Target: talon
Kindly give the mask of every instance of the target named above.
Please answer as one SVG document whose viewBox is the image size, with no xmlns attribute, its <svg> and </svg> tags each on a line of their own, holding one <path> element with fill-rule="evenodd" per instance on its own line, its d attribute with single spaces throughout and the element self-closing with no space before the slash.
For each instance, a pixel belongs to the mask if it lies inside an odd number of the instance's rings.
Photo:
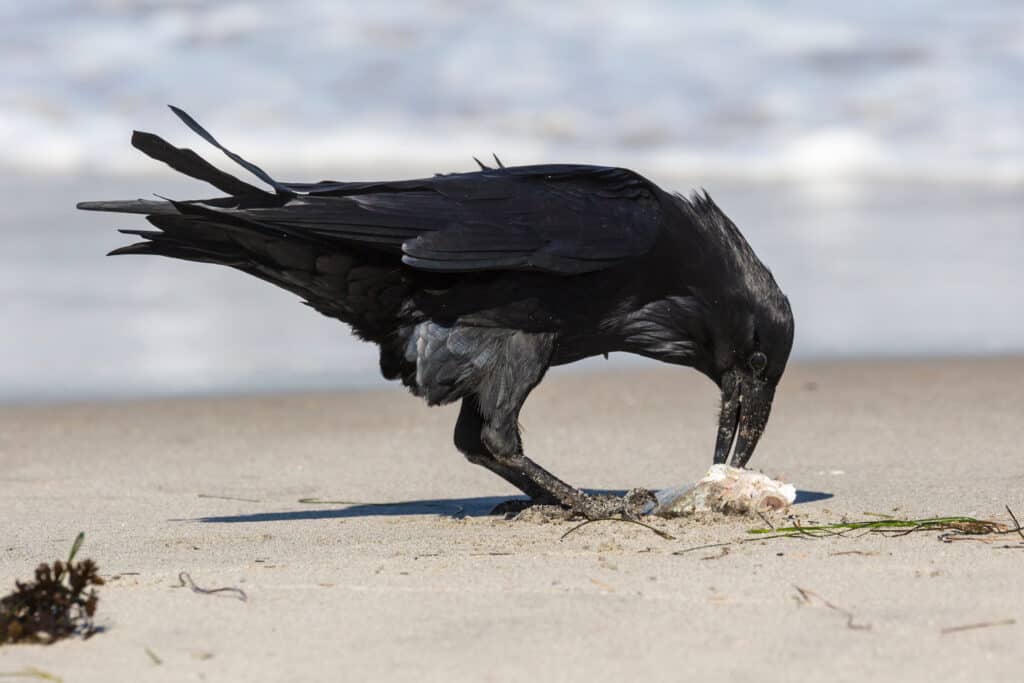
<svg viewBox="0 0 1024 683">
<path fill-rule="evenodd" d="M 628 491 L 623 499 L 623 517 L 637 521 L 645 514 L 656 506 L 658 501 L 654 492 L 650 490 L 641 488 L 635 488 Z"/>
<path fill-rule="evenodd" d="M 624 510 L 623 499 L 617 496 L 601 495 L 599 496 L 585 496 L 583 500 L 571 507 L 571 511 L 577 516 L 590 520 L 594 520 L 611 517 L 622 514 Z"/>
<path fill-rule="evenodd" d="M 584 496 L 583 500 L 571 506 L 571 512 L 575 515 L 589 520 L 593 520 L 612 517 L 620 515 L 625 518 L 637 520 L 656 503 L 656 497 L 652 491 L 638 488 L 630 490 L 622 497 L 608 495 L 590 496 Z"/>
</svg>

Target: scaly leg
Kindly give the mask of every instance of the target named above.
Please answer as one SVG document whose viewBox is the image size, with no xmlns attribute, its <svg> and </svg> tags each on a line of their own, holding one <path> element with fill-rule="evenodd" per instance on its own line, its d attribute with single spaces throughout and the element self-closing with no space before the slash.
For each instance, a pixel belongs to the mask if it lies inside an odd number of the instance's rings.
<svg viewBox="0 0 1024 683">
<path fill-rule="evenodd" d="M 543 377 L 548 367 L 553 345 L 553 336 L 518 332 L 509 337 L 496 361 L 487 368 L 475 391 L 475 411 L 482 424 L 479 440 L 491 457 L 486 465 L 514 484 L 533 498 L 554 500 L 577 514 L 590 519 L 606 517 L 617 514 L 636 516 L 649 495 L 632 492 L 624 499 L 612 496 L 593 497 L 561 480 L 524 455 L 518 424 L 519 413 L 528 395 Z M 467 418 L 467 429 L 473 423 Z M 465 399 L 462 410 L 467 411 Z"/>
<path fill-rule="evenodd" d="M 520 510 L 530 505 L 557 505 L 559 501 L 549 495 L 547 491 L 520 472 L 500 464 L 486 448 L 481 439 L 483 424 L 475 398 L 469 395 L 462 400 L 459 417 L 455 428 L 454 441 L 456 446 L 470 462 L 486 468 L 504 479 L 530 497 L 529 501 L 509 501 L 498 506 L 492 514 L 496 514 L 507 511 Z M 526 503 L 517 506 L 516 503 Z"/>
</svg>

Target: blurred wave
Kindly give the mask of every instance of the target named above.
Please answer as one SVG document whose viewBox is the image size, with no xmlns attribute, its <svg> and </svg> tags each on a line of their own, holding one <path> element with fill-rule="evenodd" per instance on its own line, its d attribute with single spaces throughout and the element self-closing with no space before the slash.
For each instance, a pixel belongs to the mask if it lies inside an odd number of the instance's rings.
<svg viewBox="0 0 1024 683">
<path fill-rule="evenodd" d="M 125 144 L 127 130 L 136 126 L 187 138 L 162 106 L 166 101 L 184 107 L 246 155 L 273 169 L 343 173 L 370 165 L 442 169 L 465 168 L 470 154 L 502 153 L 515 163 L 582 160 L 642 167 L 649 173 L 756 178 L 862 178 L 969 179 L 1012 183 L 1024 179 L 1024 128 L 1020 119 L 1024 76 L 1024 4 L 1011 0 L 906 0 L 900 3 L 716 2 L 677 1 L 529 3 L 507 0 L 478 3 L 458 0 L 323 3 L 318 0 L 227 2 L 189 0 L 47 0 L 31 3 L 5 3 L 0 13 L 0 165 L 17 170 L 131 172 L 155 169 Z"/>
</svg>

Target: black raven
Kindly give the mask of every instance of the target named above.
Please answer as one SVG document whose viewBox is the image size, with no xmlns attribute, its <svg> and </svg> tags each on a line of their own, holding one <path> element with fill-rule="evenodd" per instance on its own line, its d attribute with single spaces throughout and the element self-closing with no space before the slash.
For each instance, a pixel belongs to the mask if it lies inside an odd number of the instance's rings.
<svg viewBox="0 0 1024 683">
<path fill-rule="evenodd" d="M 713 461 L 725 463 L 736 441 L 731 464 L 746 465 L 765 427 L 775 391 L 788 360 L 794 329 L 789 301 L 738 230 L 705 192 L 688 198 L 666 192 L 635 172 L 620 168 L 583 165 L 480 166 L 480 170 L 406 181 L 283 183 L 224 147 L 185 112 L 171 108 L 192 130 L 273 189 L 266 192 L 214 167 L 191 150 L 175 147 L 151 133 L 134 132 L 132 145 L 186 175 L 206 181 L 228 196 L 191 201 L 105 201 L 80 203 L 81 209 L 144 214 L 156 230 L 124 230 L 145 240 L 116 250 L 111 254 L 152 254 L 231 266 L 295 293 L 320 313 L 349 324 L 357 335 L 380 346 L 380 372 L 389 380 L 397 379 L 432 406 L 462 400 L 454 444 L 469 460 L 498 474 L 538 503 L 557 504 L 589 518 L 634 510 L 651 494 L 637 489 L 624 499 L 590 496 L 560 480 L 524 455 L 518 424 L 520 409 L 549 367 L 619 350 L 697 369 L 721 387 L 721 412 Z"/>
</svg>

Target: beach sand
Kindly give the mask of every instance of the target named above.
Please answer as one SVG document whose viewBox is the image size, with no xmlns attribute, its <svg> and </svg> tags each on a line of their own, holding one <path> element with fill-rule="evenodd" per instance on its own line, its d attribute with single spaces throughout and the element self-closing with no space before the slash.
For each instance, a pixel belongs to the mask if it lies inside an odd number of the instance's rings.
<svg viewBox="0 0 1024 683">
<path fill-rule="evenodd" d="M 0 646 L 0 675 L 36 668 L 66 681 L 581 680 L 1014 680 L 1024 662 L 1018 642 L 1024 627 L 1023 552 L 1015 535 L 994 543 L 937 541 L 937 534 L 763 540 L 673 554 L 694 546 L 740 540 L 762 520 L 654 521 L 677 540 L 666 540 L 637 525 L 601 521 L 560 539 L 574 524 L 507 521 L 483 513 L 515 492 L 504 482 L 464 461 L 451 444 L 455 408 L 431 409 L 399 390 L 361 392 L 0 407 L 0 588 L 5 592 L 42 562 L 64 557 L 79 530 L 87 535 L 80 557 L 94 558 L 108 582 L 100 590 L 97 636 L 44 646 Z M 802 493 L 792 511 L 803 522 L 864 518 L 869 513 L 903 516 L 970 515 L 1007 521 L 1005 504 L 1024 513 L 1020 440 L 1024 357 L 980 360 L 874 361 L 794 364 L 780 388 L 772 420 L 751 465 L 795 484 Z M 667 367 L 596 374 L 556 373 L 535 392 L 523 414 L 527 453 L 568 481 L 592 489 L 670 486 L 697 479 L 710 465 L 717 398 L 714 386 L 691 371 Z M 199 587 L 240 586 L 249 601 L 180 588 L 179 572 L 187 572 Z M 944 633 L 943 628 L 1012 619 L 1018 623 Z"/>
</svg>

